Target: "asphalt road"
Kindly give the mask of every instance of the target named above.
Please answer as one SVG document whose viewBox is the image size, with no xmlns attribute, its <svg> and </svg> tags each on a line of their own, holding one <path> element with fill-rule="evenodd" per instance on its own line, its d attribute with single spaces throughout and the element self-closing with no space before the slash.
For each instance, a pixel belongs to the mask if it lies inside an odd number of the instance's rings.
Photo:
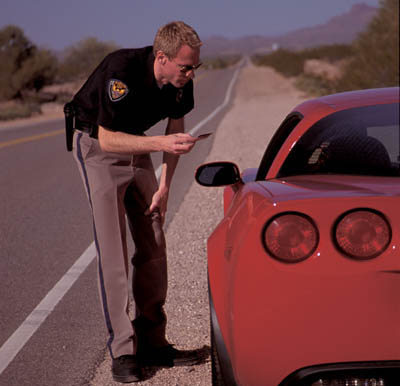
<svg viewBox="0 0 400 386">
<path fill-rule="evenodd" d="M 0 341 L 0 386 L 45 385 L 86 385 L 104 356 L 106 334 L 97 294 L 96 262 L 92 262 L 10 363 L 1 372 L 1 352 L 10 337 L 24 322 L 29 315 L 82 254 L 92 242 L 92 227 L 89 209 L 79 175 L 71 153 L 66 152 L 62 120 L 54 120 L 49 122 L 10 129 L 0 129 Z M 186 118 L 187 131 L 200 124 L 198 134 L 213 131 L 229 107 L 229 104 L 207 119 L 216 108 L 224 103 L 228 87 L 234 75 L 235 68 L 200 72 L 195 81 L 195 108 Z M 213 141 L 213 136 L 199 142 L 191 153 L 182 157 L 176 172 L 170 197 L 167 226 L 176 211 L 192 181 L 195 168 L 207 157 Z M 152 134 L 162 133 L 165 126 L 163 121 L 147 133 Z M 153 156 L 156 169 L 161 159 L 159 155 Z"/>
</svg>

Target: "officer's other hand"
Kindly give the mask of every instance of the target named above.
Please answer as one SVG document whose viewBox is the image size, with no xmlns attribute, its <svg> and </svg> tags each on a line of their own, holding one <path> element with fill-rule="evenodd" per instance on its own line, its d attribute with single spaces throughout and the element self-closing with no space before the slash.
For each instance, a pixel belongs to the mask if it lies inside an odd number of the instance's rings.
<svg viewBox="0 0 400 386">
<path fill-rule="evenodd" d="M 171 134 L 164 137 L 164 151 L 169 153 L 178 155 L 188 153 L 193 147 L 198 140 L 198 138 L 194 137 L 189 134 L 185 133 L 177 133 L 175 134 Z"/>
<path fill-rule="evenodd" d="M 147 210 L 145 211 L 145 215 L 149 215 L 155 212 L 159 213 L 161 219 L 161 223 L 164 224 L 167 208 L 168 197 L 169 193 L 169 189 L 161 187 L 160 187 L 153 195 L 151 204 Z"/>
</svg>

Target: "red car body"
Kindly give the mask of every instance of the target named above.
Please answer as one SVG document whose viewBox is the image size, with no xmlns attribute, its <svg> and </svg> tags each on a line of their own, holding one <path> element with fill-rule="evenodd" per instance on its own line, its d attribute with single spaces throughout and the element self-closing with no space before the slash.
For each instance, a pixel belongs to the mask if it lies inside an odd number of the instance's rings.
<svg viewBox="0 0 400 386">
<path fill-rule="evenodd" d="M 224 193 L 224 217 L 208 239 L 208 265 L 213 351 L 213 385 L 264 385 L 400 385 L 400 159 L 398 114 L 399 106 L 399 87 L 336 94 L 308 101 L 294 108 L 274 135 L 258 168 L 245 170 L 240 176 L 237 166 L 229 163 L 214 163 L 203 165 L 197 170 L 196 181 L 205 186 L 226 186 Z M 362 145 L 365 137 L 371 142 L 383 142 L 390 159 L 385 166 L 377 150 Z M 361 122 L 357 135 L 346 137 L 354 128 L 343 128 L 352 118 L 356 123 L 369 116 L 372 124 L 364 126 Z M 326 161 L 340 154 L 345 159 Z M 343 150 L 352 141 L 350 150 Z M 313 143 L 319 135 L 322 141 Z M 370 153 L 366 161 L 360 158 Z M 333 148 L 335 143 L 339 144 L 339 150 Z"/>
</svg>

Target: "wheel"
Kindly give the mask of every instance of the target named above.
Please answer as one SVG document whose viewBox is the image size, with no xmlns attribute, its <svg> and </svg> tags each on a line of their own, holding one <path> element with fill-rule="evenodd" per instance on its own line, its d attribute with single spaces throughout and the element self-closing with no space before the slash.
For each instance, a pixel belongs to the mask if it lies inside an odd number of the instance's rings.
<svg viewBox="0 0 400 386">
<path fill-rule="evenodd" d="M 220 363 L 216 346 L 212 323 L 210 323 L 211 325 L 210 332 L 211 330 L 211 351 L 212 373 L 212 386 L 226 386 L 226 385 L 223 379 Z"/>
</svg>

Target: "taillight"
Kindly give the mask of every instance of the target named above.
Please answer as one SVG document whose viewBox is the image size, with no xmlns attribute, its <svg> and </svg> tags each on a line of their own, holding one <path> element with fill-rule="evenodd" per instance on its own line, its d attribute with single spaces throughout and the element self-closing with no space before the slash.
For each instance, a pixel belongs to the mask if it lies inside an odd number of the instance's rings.
<svg viewBox="0 0 400 386">
<path fill-rule="evenodd" d="M 334 228 L 334 239 L 339 250 L 347 256 L 357 259 L 370 259 L 378 256 L 386 249 L 390 242 L 391 238 L 391 229 L 389 224 L 383 215 L 378 212 L 368 209 L 357 209 L 346 213 L 339 218 Z"/>
<path fill-rule="evenodd" d="M 287 212 L 276 216 L 267 223 L 264 229 L 263 236 L 263 241 L 266 251 L 273 257 L 287 263 L 294 263 L 299 262 L 311 256 L 317 247 L 319 238 L 318 231 L 312 220 L 308 217 L 300 213 L 294 212 Z"/>
</svg>

